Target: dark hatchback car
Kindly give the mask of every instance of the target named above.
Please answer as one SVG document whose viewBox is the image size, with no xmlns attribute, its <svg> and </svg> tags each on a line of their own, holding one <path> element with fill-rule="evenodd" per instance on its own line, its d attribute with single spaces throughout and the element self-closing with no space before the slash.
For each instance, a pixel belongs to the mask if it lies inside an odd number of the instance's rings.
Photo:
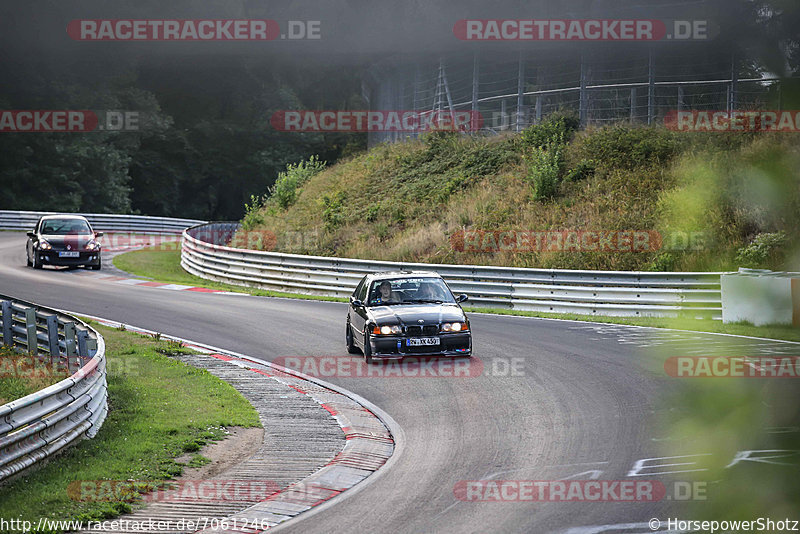
<svg viewBox="0 0 800 534">
<path fill-rule="evenodd" d="M 350 299 L 346 330 L 346 344 L 349 353 L 356 353 L 360 348 L 368 364 L 378 359 L 401 359 L 406 356 L 429 355 L 463 356 L 470 357 L 472 349 L 472 341 L 468 318 L 459 304 L 467 300 L 466 294 L 455 297 L 439 274 L 432 272 L 381 272 L 367 275 L 361 280 Z"/>
<path fill-rule="evenodd" d="M 97 239 L 103 235 L 101 232 L 94 232 L 89 223 L 84 217 L 71 215 L 49 215 L 40 218 L 33 231 L 27 233 L 26 256 L 27 265 L 39 269 L 46 265 L 66 266 L 71 267 L 87 266 L 98 271 L 101 267 L 101 245 Z"/>
</svg>

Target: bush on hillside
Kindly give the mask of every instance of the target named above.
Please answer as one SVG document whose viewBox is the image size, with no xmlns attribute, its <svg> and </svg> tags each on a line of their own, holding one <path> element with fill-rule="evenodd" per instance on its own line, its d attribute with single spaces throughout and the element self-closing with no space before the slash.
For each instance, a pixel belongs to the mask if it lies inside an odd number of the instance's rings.
<svg viewBox="0 0 800 534">
<path fill-rule="evenodd" d="M 295 164 L 287 164 L 285 172 L 279 173 L 277 180 L 270 189 L 270 199 L 277 203 L 283 210 L 292 205 L 296 199 L 298 189 L 313 176 L 325 168 L 326 162 L 320 162 L 318 156 L 312 155 L 308 161 L 301 161 Z"/>
<path fill-rule="evenodd" d="M 578 145 L 578 155 L 583 159 L 595 161 L 607 168 L 618 168 L 631 170 L 643 166 L 659 166 L 667 164 L 685 148 L 689 137 L 685 133 L 675 132 L 660 128 L 636 127 L 625 125 L 619 125 L 595 130 L 580 137 Z"/>
</svg>

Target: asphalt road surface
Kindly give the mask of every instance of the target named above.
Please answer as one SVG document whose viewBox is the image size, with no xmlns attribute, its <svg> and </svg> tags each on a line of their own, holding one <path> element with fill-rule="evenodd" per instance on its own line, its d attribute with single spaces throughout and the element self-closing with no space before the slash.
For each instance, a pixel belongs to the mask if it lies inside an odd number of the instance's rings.
<svg viewBox="0 0 800 534">
<path fill-rule="evenodd" d="M 658 416 L 670 408 L 663 398 L 678 386 L 647 363 L 649 346 L 679 347 L 682 354 L 720 342 L 720 336 L 658 335 L 646 330 L 563 321 L 471 314 L 475 355 L 469 365 L 484 364 L 481 376 L 437 377 L 322 377 L 368 399 L 389 413 L 404 431 L 405 443 L 399 459 L 383 474 L 350 497 L 304 515 L 280 530 L 306 532 L 646 532 L 650 518 L 681 515 L 681 509 L 674 499 L 655 502 L 474 502 L 459 500 L 453 492 L 461 481 L 590 479 L 607 480 L 659 479 L 668 484 L 670 475 L 630 476 L 638 461 L 666 456 L 663 444 L 669 441 L 672 454 L 702 453 L 690 439 L 671 439 L 657 423 Z M 25 267 L 24 234 L 0 232 L 0 293 L 71 311 L 98 316 L 229 349 L 266 360 L 295 356 L 332 356 L 357 360 L 343 349 L 346 304 L 172 291 L 104 282 L 53 267 L 38 271 Z M 654 459 L 644 465 L 670 462 Z"/>
</svg>

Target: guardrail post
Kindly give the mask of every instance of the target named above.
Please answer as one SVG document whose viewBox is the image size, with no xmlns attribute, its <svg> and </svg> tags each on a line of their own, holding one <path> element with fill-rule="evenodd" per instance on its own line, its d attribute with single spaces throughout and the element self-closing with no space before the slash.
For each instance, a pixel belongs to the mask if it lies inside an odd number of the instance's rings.
<svg viewBox="0 0 800 534">
<path fill-rule="evenodd" d="M 35 308 L 25 308 L 26 343 L 29 353 L 34 356 L 38 355 L 38 340 L 37 335 L 36 312 Z"/>
<path fill-rule="evenodd" d="M 58 335 L 58 322 L 56 316 L 50 314 L 46 319 L 48 341 L 51 364 L 55 367 L 60 356 L 60 351 Z"/>
<path fill-rule="evenodd" d="M 92 337 L 88 337 L 86 343 L 87 352 L 87 356 L 90 358 L 94 357 L 98 349 L 97 344 L 97 340 Z"/>
<path fill-rule="evenodd" d="M 67 360 L 68 370 L 72 373 L 78 370 L 80 367 L 76 368 L 73 372 L 73 361 L 76 360 L 76 330 L 74 322 L 65 322 L 64 327 L 65 345 L 66 349 L 65 352 Z"/>
<path fill-rule="evenodd" d="M 2 302 L 2 324 L 3 342 L 5 346 L 13 347 L 13 334 L 12 327 L 13 319 L 11 307 L 11 302 L 4 300 Z"/>
<path fill-rule="evenodd" d="M 88 336 L 88 332 L 84 330 L 77 330 L 77 344 L 78 356 L 83 359 L 90 359 L 87 343 Z"/>
</svg>

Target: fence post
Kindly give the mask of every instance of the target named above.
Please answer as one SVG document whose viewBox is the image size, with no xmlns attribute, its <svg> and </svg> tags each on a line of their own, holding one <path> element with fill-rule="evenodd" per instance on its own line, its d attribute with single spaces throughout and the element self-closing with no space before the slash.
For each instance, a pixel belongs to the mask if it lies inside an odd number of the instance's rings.
<svg viewBox="0 0 800 534">
<path fill-rule="evenodd" d="M 542 96 L 537 94 L 536 98 L 535 109 L 535 116 L 536 124 L 537 124 L 541 123 L 542 115 L 542 104 L 541 100 Z"/>
<path fill-rule="evenodd" d="M 418 100 L 419 78 L 420 78 L 419 65 L 415 62 L 414 69 L 414 73 L 413 92 L 412 103 L 413 111 L 418 111 L 419 107 Z"/>
<path fill-rule="evenodd" d="M 517 98 L 516 121 L 515 131 L 520 132 L 522 129 L 522 110 L 524 98 L 525 76 L 525 69 L 523 53 L 520 51 L 518 59 L 518 77 Z"/>
<path fill-rule="evenodd" d="M 477 53 L 475 53 L 473 59 L 472 88 L 472 101 L 471 110 L 472 112 L 470 128 L 472 132 L 475 132 L 479 123 L 477 119 L 479 91 L 479 61 Z"/>
<path fill-rule="evenodd" d="M 653 123 L 655 116 L 655 61 L 652 47 L 649 51 L 648 62 L 648 126 Z"/>
<path fill-rule="evenodd" d="M 636 112 L 636 108 L 637 92 L 636 87 L 631 87 L 630 106 L 630 122 L 633 123 L 635 122 Z"/>
<path fill-rule="evenodd" d="M 588 96 L 586 87 L 587 85 L 587 72 L 588 68 L 586 64 L 583 52 L 582 51 L 580 58 L 580 79 L 579 102 L 579 118 L 581 127 L 586 127 L 588 116 Z"/>
<path fill-rule="evenodd" d="M 38 340 L 37 335 L 36 312 L 34 308 L 26 308 L 25 310 L 26 342 L 29 353 L 34 356 L 38 355 Z"/>
<path fill-rule="evenodd" d="M 677 107 L 678 111 L 683 111 L 685 106 L 684 99 L 684 89 L 682 85 L 678 85 L 678 100 Z"/>
<path fill-rule="evenodd" d="M 731 80 L 729 94 L 729 112 L 733 112 L 736 108 L 737 104 L 737 94 L 738 76 L 738 72 L 735 53 L 733 53 L 731 60 Z"/>
<path fill-rule="evenodd" d="M 440 59 L 440 66 L 443 85 L 447 102 L 448 108 L 451 114 L 455 113 L 446 73 L 446 66 L 443 59 Z"/>
<path fill-rule="evenodd" d="M 6 347 L 13 347 L 13 329 L 12 331 L 13 318 L 10 301 L 2 300 L 2 310 L 3 342 Z"/>
</svg>

